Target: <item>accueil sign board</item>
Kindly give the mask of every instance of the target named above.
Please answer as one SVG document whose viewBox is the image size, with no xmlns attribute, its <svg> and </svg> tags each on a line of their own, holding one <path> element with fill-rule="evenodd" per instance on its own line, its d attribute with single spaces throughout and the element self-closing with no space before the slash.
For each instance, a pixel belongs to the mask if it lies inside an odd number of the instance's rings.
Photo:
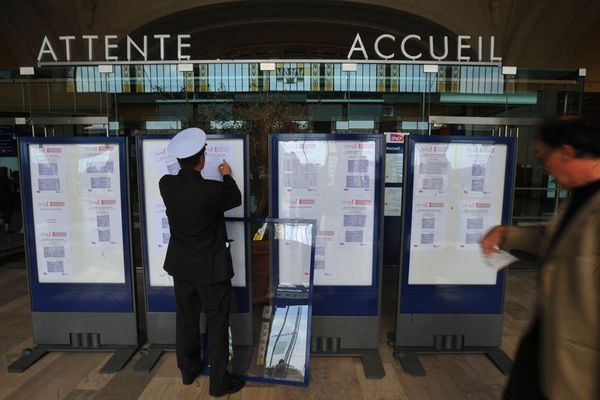
<svg viewBox="0 0 600 400">
<path fill-rule="evenodd" d="M 449 53 L 449 37 L 444 35 L 441 39 L 431 36 L 424 38 L 416 34 L 409 34 L 401 38 L 395 36 L 390 34 L 382 34 L 375 39 L 371 47 L 379 59 L 388 60 L 397 58 L 397 52 L 398 51 L 401 55 L 403 59 L 416 61 L 424 57 L 423 52 L 409 52 L 408 47 L 413 41 L 419 42 L 422 44 L 426 43 L 431 59 L 438 61 L 457 61 L 461 62 L 478 61 L 501 62 L 502 58 L 495 55 L 495 36 L 490 36 L 486 42 L 487 47 L 484 47 L 484 39 L 481 35 L 474 38 L 468 35 L 458 35 L 456 39 L 456 58 L 452 59 Z M 346 57 L 350 60 L 357 54 L 363 57 L 364 60 L 368 60 L 368 48 L 358 32 Z M 384 43 L 389 48 L 391 44 L 397 51 L 395 51 L 384 53 L 381 48 Z M 476 50 L 477 60 L 472 60 L 470 56 L 465 52 L 470 49 Z M 442 43 L 441 49 L 436 50 L 436 44 Z M 485 60 L 484 53 L 490 56 Z"/>
<path fill-rule="evenodd" d="M 64 35 L 52 39 L 45 35 L 40 45 L 37 58 L 37 62 L 78 62 L 71 59 L 73 51 L 76 47 L 87 55 L 87 60 L 79 60 L 89 62 L 106 62 L 149 61 L 148 45 L 158 46 L 160 61 L 165 61 L 166 52 L 176 52 L 177 58 L 169 61 L 177 62 L 190 60 L 192 50 L 190 34 L 164 34 L 144 35 L 135 39 L 127 35 L 123 38 L 116 35 L 88 35 Z M 409 34 L 401 38 L 390 34 L 381 34 L 372 43 L 365 41 L 358 32 L 351 45 L 347 55 L 347 59 L 356 59 L 361 56 L 363 60 L 369 60 L 369 53 L 375 53 L 376 59 L 385 60 L 397 59 L 417 61 L 428 57 L 422 52 L 409 51 L 411 42 L 415 41 L 420 43 L 429 49 L 429 57 L 433 60 L 442 62 L 447 61 L 457 61 L 461 62 L 478 61 L 501 62 L 502 58 L 495 55 L 495 37 L 491 36 L 485 40 L 482 36 L 472 37 L 468 35 L 458 35 L 456 39 L 456 54 L 449 54 L 449 36 L 438 37 Z M 477 59 L 473 59 L 466 53 L 470 49 L 474 50 L 477 55 Z M 124 46 L 126 50 L 126 59 L 119 59 L 117 53 L 121 54 Z M 103 53 L 103 57 L 100 61 L 93 59 L 99 53 Z M 389 49 L 384 52 L 383 47 Z M 391 46 L 395 51 L 390 51 Z"/>
</svg>

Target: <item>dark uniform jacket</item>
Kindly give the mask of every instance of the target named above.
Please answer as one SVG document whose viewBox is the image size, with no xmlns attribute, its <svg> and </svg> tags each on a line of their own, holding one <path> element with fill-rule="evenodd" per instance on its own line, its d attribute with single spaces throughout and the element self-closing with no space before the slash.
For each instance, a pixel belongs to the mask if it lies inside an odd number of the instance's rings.
<svg viewBox="0 0 600 400">
<path fill-rule="evenodd" d="M 229 248 L 226 246 L 227 238 L 224 216 L 223 212 L 241 205 L 241 194 L 233 178 L 227 175 L 223 177 L 223 182 L 204 179 L 199 172 L 189 169 L 181 169 L 177 175 L 164 175 L 159 182 L 160 192 L 166 207 L 171 234 L 163 269 L 175 278 L 204 283 L 213 283 L 225 281 L 232 278 L 234 274 Z"/>
</svg>

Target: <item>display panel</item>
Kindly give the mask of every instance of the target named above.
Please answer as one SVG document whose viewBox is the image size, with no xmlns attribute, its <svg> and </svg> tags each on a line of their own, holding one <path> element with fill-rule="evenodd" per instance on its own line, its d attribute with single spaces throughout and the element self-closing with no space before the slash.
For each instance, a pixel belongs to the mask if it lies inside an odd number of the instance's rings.
<svg viewBox="0 0 600 400">
<path fill-rule="evenodd" d="M 165 138 L 146 138 L 141 143 L 143 166 L 143 198 L 145 231 L 147 236 L 146 245 L 149 276 L 149 285 L 153 287 L 173 287 L 172 277 L 164 271 L 163 266 L 170 235 L 169 226 L 165 207 L 159 189 L 158 183 L 161 177 L 166 174 L 177 174 L 180 168 L 176 158 L 168 154 L 166 148 L 171 137 Z M 239 137 L 224 138 L 208 135 L 205 166 L 202 172 L 203 178 L 222 181 L 222 178 L 218 172 L 217 167 L 224 159 L 232 166 L 232 176 L 241 192 L 245 194 L 245 146 L 244 139 Z M 232 240 L 231 247 L 231 252 L 235 275 L 232 279 L 232 286 L 237 287 L 246 287 L 246 236 L 243 224 L 234 224 L 226 221 L 228 238 Z M 244 217 L 245 203 L 246 199 L 242 195 L 242 205 L 226 212 L 225 217 Z"/>
<path fill-rule="evenodd" d="M 486 264 L 481 252 L 479 242 L 485 233 L 492 227 L 502 223 L 504 191 L 507 157 L 507 144 L 497 143 L 480 143 L 416 142 L 412 155 L 412 191 L 409 270 L 408 285 L 437 284 L 466 285 L 495 285 L 497 281 L 497 271 Z"/>
<path fill-rule="evenodd" d="M 37 269 L 37 278 L 39 283 L 126 283 L 121 189 L 119 145 L 114 143 L 65 144 L 61 143 L 28 144 L 29 170 Z"/>
<path fill-rule="evenodd" d="M 277 202 L 278 218 L 308 218 L 317 220 L 317 232 L 315 254 L 315 285 L 340 286 L 373 286 L 373 273 L 376 207 L 376 163 L 378 148 L 374 140 L 316 140 L 312 139 L 298 140 L 280 138 L 277 144 L 278 193 Z"/>
</svg>

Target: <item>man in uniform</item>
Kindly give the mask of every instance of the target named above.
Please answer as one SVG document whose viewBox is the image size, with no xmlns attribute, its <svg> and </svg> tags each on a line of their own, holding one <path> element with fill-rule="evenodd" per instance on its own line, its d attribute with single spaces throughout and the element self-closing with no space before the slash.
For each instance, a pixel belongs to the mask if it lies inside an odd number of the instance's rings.
<svg viewBox="0 0 600 400">
<path fill-rule="evenodd" d="M 204 179 L 201 174 L 205 164 L 206 133 L 199 128 L 188 128 L 178 133 L 168 144 L 167 151 L 178 160 L 181 169 L 177 175 L 164 175 L 159 182 L 160 192 L 165 204 L 171 235 L 163 268 L 173 277 L 176 302 L 176 349 L 177 363 L 182 375 L 183 384 L 190 385 L 203 369 L 201 357 L 201 342 L 199 326 L 200 313 L 203 308 L 207 318 L 208 354 L 210 369 L 209 395 L 218 397 L 237 392 L 244 386 L 244 382 L 233 377 L 227 372 L 228 358 L 230 300 L 232 294 L 231 279 L 234 274 L 223 212 L 241 205 L 241 193 L 231 175 L 231 168 L 225 159 L 218 167 L 223 182 Z"/>
</svg>

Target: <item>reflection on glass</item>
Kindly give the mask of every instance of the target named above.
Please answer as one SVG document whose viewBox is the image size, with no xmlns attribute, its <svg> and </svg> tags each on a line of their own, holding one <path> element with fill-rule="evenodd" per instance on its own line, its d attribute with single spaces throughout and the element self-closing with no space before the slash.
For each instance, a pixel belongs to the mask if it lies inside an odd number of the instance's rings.
<svg viewBox="0 0 600 400">
<path fill-rule="evenodd" d="M 304 369 L 306 357 L 306 336 L 307 326 L 308 306 L 300 305 L 291 306 L 275 306 L 275 310 L 269 322 L 263 321 L 263 323 L 270 323 L 270 332 L 266 346 L 266 352 L 264 360 L 264 376 L 297 381 L 304 381 Z"/>
</svg>

